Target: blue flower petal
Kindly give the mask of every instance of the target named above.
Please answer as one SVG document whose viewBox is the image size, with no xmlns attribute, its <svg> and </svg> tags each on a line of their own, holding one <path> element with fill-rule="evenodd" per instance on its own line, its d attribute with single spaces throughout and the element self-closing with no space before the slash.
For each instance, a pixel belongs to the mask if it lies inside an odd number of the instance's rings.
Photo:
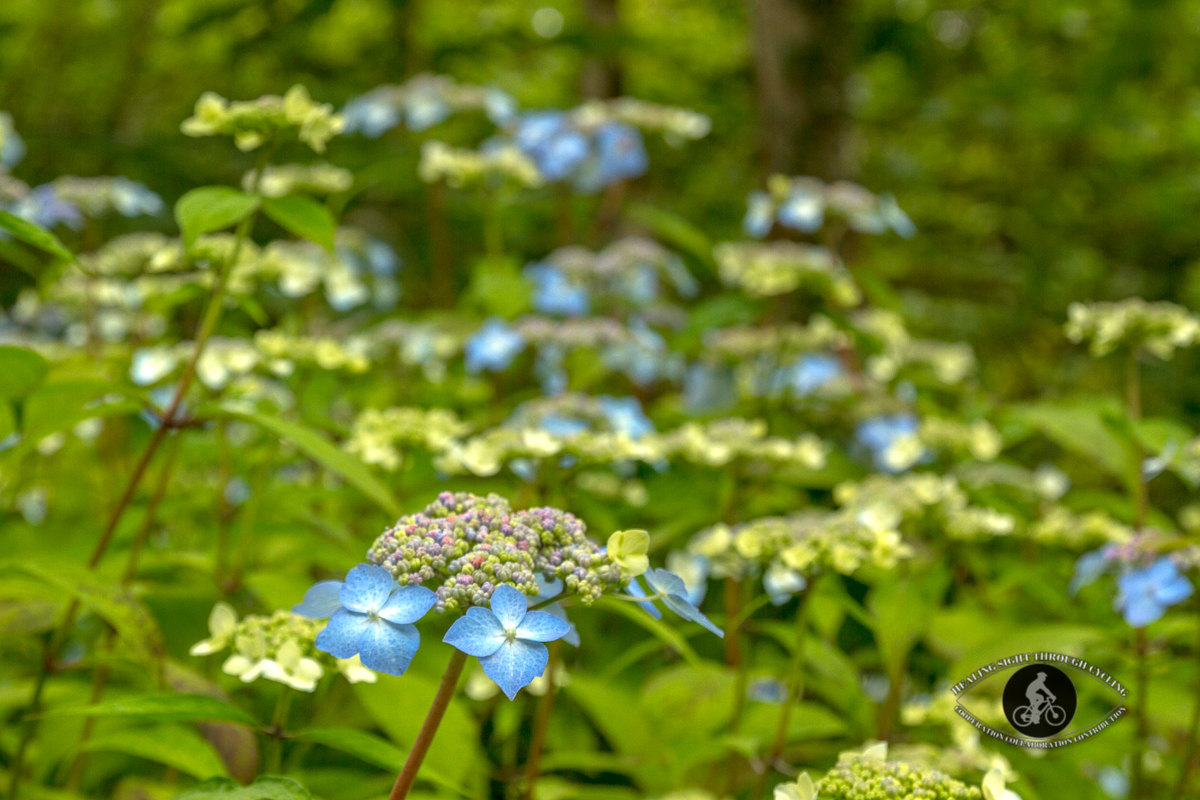
<svg viewBox="0 0 1200 800">
<path fill-rule="evenodd" d="M 306 591 L 302 602 L 293 607 L 292 612 L 297 615 L 314 619 L 326 619 L 333 615 L 341 606 L 339 593 L 342 585 L 342 581 L 328 580 L 316 583 Z"/>
<path fill-rule="evenodd" d="M 517 637 L 524 640 L 543 642 L 547 642 L 559 639 L 566 635 L 570 629 L 570 624 L 566 620 L 555 615 L 541 611 L 528 611 L 516 629 Z"/>
<path fill-rule="evenodd" d="M 483 657 L 492 655 L 507 640 L 504 628 L 489 609 L 478 607 L 473 607 L 468 609 L 465 615 L 454 622 L 442 640 L 471 656 Z"/>
<path fill-rule="evenodd" d="M 564 585 L 562 580 L 556 577 L 548 581 L 541 573 L 535 573 L 534 577 L 539 590 L 537 597 L 544 599 L 552 598 L 558 595 L 563 591 Z"/>
<path fill-rule="evenodd" d="M 527 602 L 525 595 L 515 588 L 507 584 L 502 584 L 495 589 L 491 597 L 490 604 L 491 610 L 502 627 L 506 630 L 516 629 L 526 614 Z"/>
<path fill-rule="evenodd" d="M 644 597 L 647 595 L 636 578 L 630 581 L 626 588 L 627 592 L 631 595 L 639 597 Z M 637 603 L 652 617 L 657 620 L 662 618 L 662 613 L 651 601 Z"/>
<path fill-rule="evenodd" d="M 340 591 L 340 599 L 343 606 L 347 609 L 365 614 L 382 608 L 395 586 L 395 580 L 389 571 L 380 566 L 365 564 L 361 564 L 350 570 Z"/>
<path fill-rule="evenodd" d="M 509 699 L 514 699 L 518 691 L 543 673 L 548 661 L 548 649 L 544 644 L 516 639 L 506 640 L 496 652 L 479 660 L 485 674 L 499 685 Z"/>
<path fill-rule="evenodd" d="M 1157 603 L 1150 595 L 1138 595 L 1127 598 L 1122 609 L 1125 620 L 1131 627 L 1140 628 L 1150 624 L 1161 618 L 1165 612 L 1165 607 Z"/>
<path fill-rule="evenodd" d="M 1177 575 L 1172 581 L 1156 586 L 1153 595 L 1156 601 L 1164 605 L 1174 605 L 1186 599 L 1192 595 L 1194 590 L 1192 584 L 1183 576 Z"/>
<path fill-rule="evenodd" d="M 553 615 L 568 623 L 569 631 L 562 636 L 562 640 L 576 647 L 580 647 L 581 641 L 576 626 L 570 622 L 565 611 L 560 604 L 555 603 L 545 608 L 545 612 Z"/>
<path fill-rule="evenodd" d="M 437 595 L 426 587 L 415 585 L 408 585 L 398 588 L 393 592 L 379 611 L 379 616 L 390 622 L 398 624 L 411 624 L 422 618 L 433 606 L 437 600 Z"/>
<path fill-rule="evenodd" d="M 1110 560 L 1107 554 L 1107 548 L 1101 548 L 1080 556 L 1075 565 L 1074 574 L 1068 588 L 1069 593 L 1073 596 L 1077 594 L 1080 589 L 1092 583 L 1100 577 L 1108 566 Z"/>
<path fill-rule="evenodd" d="M 683 596 L 687 596 L 687 588 L 683 579 L 665 569 L 660 568 L 649 570 L 645 574 L 646 579 L 651 588 L 658 593 Z"/>
<path fill-rule="evenodd" d="M 672 610 L 683 618 L 700 624 L 720 638 L 724 638 L 724 631 L 719 628 L 701 612 L 689 603 L 682 595 L 670 594 L 663 598 L 663 602 Z"/>
<path fill-rule="evenodd" d="M 349 658 L 359 652 L 359 641 L 369 622 L 367 615 L 341 609 L 334 613 L 324 629 L 318 634 L 315 640 L 316 648 L 337 658 Z"/>
<path fill-rule="evenodd" d="M 405 672 L 419 647 L 420 637 L 416 627 L 410 624 L 397 625 L 382 619 L 377 619 L 368 624 L 360 639 L 360 655 L 363 665 L 370 669 L 392 675 L 399 676 Z"/>
</svg>

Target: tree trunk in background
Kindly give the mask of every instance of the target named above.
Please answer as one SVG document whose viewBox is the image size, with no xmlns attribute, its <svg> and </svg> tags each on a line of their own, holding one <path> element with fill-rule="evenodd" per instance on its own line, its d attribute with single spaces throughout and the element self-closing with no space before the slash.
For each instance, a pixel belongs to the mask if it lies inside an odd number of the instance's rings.
<svg viewBox="0 0 1200 800">
<path fill-rule="evenodd" d="M 619 22 L 617 0 L 584 0 L 583 8 L 587 22 L 587 37 L 589 54 L 585 60 L 580 77 L 580 94 L 585 99 L 605 99 L 619 96 L 622 91 L 622 76 L 619 57 Z"/>
<path fill-rule="evenodd" d="M 845 88 L 852 60 L 848 0 L 748 0 L 753 56 L 762 129 L 764 162 L 768 172 L 813 175 L 828 180 L 850 177 L 857 171 L 857 158 L 853 144 L 853 129 L 846 109 Z"/>
</svg>

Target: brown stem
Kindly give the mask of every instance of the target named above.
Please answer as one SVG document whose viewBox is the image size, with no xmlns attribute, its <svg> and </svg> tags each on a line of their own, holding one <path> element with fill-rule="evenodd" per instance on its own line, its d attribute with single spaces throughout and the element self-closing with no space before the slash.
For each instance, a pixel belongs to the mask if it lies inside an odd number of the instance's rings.
<svg viewBox="0 0 1200 800">
<path fill-rule="evenodd" d="M 805 642 L 807 634 L 807 624 L 808 596 L 811 591 L 811 586 L 800 595 L 796 618 L 797 628 L 797 643 L 789 666 L 788 683 L 788 695 L 781 709 L 774 740 L 761 773 L 758 778 L 753 798 L 761 798 L 762 796 L 768 770 L 779 760 L 786 745 L 791 713 L 796 705 L 801 701 L 804 693 Z"/>
<path fill-rule="evenodd" d="M 155 523 L 157 510 L 167 490 L 175 461 L 181 446 L 182 437 L 177 435 L 167 453 L 159 478 L 148 503 L 141 527 L 134 537 L 121 581 L 121 586 L 128 586 L 136 575 L 141 552 Z"/>
<path fill-rule="evenodd" d="M 1149 726 L 1147 704 L 1148 687 L 1147 638 L 1144 628 L 1137 628 L 1136 633 L 1137 674 L 1135 718 L 1136 726 L 1136 739 L 1132 756 L 1131 799 L 1136 800 L 1145 797 L 1145 782 L 1143 764 L 1144 754 Z"/>
<path fill-rule="evenodd" d="M 456 649 L 449 662 L 430 709 L 403 767 L 389 795 L 388 800 L 403 800 L 413 785 L 420 767 L 431 745 L 439 725 L 453 695 L 467 658 L 466 654 Z"/>
<path fill-rule="evenodd" d="M 558 663 L 560 642 L 554 641 L 548 644 L 549 656 L 546 668 L 547 688 L 545 694 L 539 699 L 532 734 L 526 769 L 526 781 L 524 796 L 527 800 L 533 800 L 534 788 L 540 773 L 540 764 L 553 705 L 554 697 L 557 688 L 554 681 L 554 672 Z"/>
</svg>

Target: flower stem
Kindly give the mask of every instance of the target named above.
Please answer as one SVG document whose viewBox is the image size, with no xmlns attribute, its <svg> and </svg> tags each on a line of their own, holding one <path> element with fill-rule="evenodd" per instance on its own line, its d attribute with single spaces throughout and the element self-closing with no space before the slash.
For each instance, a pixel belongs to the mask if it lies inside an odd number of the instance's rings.
<svg viewBox="0 0 1200 800">
<path fill-rule="evenodd" d="M 413 785 L 420 767 L 431 745 L 439 725 L 453 695 L 468 655 L 456 649 L 449 662 L 430 709 L 403 767 L 389 795 L 388 800 L 403 800 Z"/>
<path fill-rule="evenodd" d="M 556 690 L 554 679 L 554 673 L 558 664 L 560 641 L 553 641 L 548 644 L 549 656 L 546 668 L 547 688 L 545 693 L 538 702 L 527 762 L 524 796 L 528 800 L 532 800 L 535 786 L 540 772 L 540 763 Z"/>
<path fill-rule="evenodd" d="M 1145 782 L 1143 762 L 1148 732 L 1147 698 L 1148 687 L 1147 638 L 1144 628 L 1137 628 L 1136 633 L 1137 680 L 1136 689 L 1136 704 L 1134 713 L 1136 725 L 1135 744 L 1132 754 L 1131 799 L 1136 800 L 1145 797 Z"/>
<path fill-rule="evenodd" d="M 264 763 L 264 774 L 279 774 L 281 762 L 282 744 L 286 729 L 287 718 L 293 694 L 292 690 L 289 686 L 283 685 L 278 696 L 270 728 L 268 730 L 268 740 Z"/>
</svg>

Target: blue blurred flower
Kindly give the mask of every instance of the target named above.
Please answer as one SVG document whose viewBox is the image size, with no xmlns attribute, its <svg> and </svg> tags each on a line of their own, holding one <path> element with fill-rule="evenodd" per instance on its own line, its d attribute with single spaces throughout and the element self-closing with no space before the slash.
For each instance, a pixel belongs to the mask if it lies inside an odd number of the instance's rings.
<svg viewBox="0 0 1200 800">
<path fill-rule="evenodd" d="M 688 600 L 688 589 L 682 578 L 664 569 L 649 569 L 642 575 L 649 587 L 667 607 L 686 620 L 697 622 L 708 630 L 722 638 L 724 637 L 724 632 L 712 622 Z M 630 582 L 630 589 L 634 586 L 636 580 Z"/>
<path fill-rule="evenodd" d="M 404 100 L 405 120 L 408 128 L 415 132 L 423 131 L 434 126 L 448 118 L 451 112 L 451 108 L 437 91 L 419 89 L 408 93 Z"/>
<path fill-rule="evenodd" d="M 1073 596 L 1077 594 L 1081 588 L 1094 582 L 1104 573 L 1115 558 L 1114 548 L 1110 545 L 1084 554 L 1076 561 L 1073 576 L 1068 588 L 1069 593 Z"/>
<path fill-rule="evenodd" d="M 807 582 L 803 575 L 797 571 L 777 561 L 772 563 L 763 575 L 763 586 L 773 605 L 779 606 L 785 604 L 792 596 L 801 591 L 807 586 Z"/>
<path fill-rule="evenodd" d="M 539 593 L 534 599 L 538 602 L 558 596 L 563 591 L 564 585 L 562 579 L 558 578 L 548 581 L 539 573 L 535 573 L 535 581 L 538 585 Z M 562 638 L 562 640 L 578 648 L 581 643 L 577 629 L 574 623 L 570 623 L 565 611 L 558 602 L 546 606 L 544 610 L 568 622 L 569 630 Z"/>
<path fill-rule="evenodd" d="M 747 698 L 752 701 L 769 704 L 781 704 L 785 702 L 788 696 L 788 687 L 784 682 L 772 677 L 764 677 L 753 680 L 747 690 Z"/>
<path fill-rule="evenodd" d="M 450 627 L 443 640 L 465 653 L 477 657 L 486 675 L 498 684 L 509 698 L 513 699 L 518 691 L 543 673 L 548 661 L 548 651 L 544 643 L 561 638 L 569 632 L 569 623 L 563 618 L 541 611 L 528 611 L 528 601 L 524 594 L 510 585 L 502 584 L 491 595 L 490 608 L 472 607 Z"/>
<path fill-rule="evenodd" d="M 419 634 L 413 623 L 423 617 L 436 602 L 436 594 L 427 588 L 415 585 L 399 587 L 389 571 L 376 565 L 360 564 L 350 571 L 344 583 L 337 587 L 339 608 L 335 609 L 326 626 L 316 637 L 315 647 L 341 660 L 358 655 L 366 668 L 393 675 L 403 675 L 420 645 Z M 293 610 L 300 615 L 322 614 L 332 606 L 332 582 L 323 582 L 311 588 L 303 602 Z"/>
<path fill-rule="evenodd" d="M 143 184 L 123 177 L 117 177 L 112 180 L 111 193 L 111 200 L 118 213 L 126 217 L 132 217 L 142 215 L 157 215 L 163 211 L 165 205 L 161 197 Z"/>
<path fill-rule="evenodd" d="M 895 415 L 882 415 L 865 420 L 859 424 L 856 430 L 856 440 L 871 451 L 876 468 L 889 472 L 904 471 L 888 460 L 888 451 L 900 438 L 916 436 L 919 428 L 919 420 L 912 414 L 897 414 Z"/>
<path fill-rule="evenodd" d="M 623 276 L 621 292 L 627 299 L 638 305 L 644 305 L 655 300 L 658 294 L 658 277 L 657 272 L 651 265 L 641 264 L 635 269 Z"/>
<path fill-rule="evenodd" d="M 538 347 L 534 367 L 534 374 L 541 383 L 543 393 L 548 396 L 559 395 L 567 389 L 569 377 L 564 367 L 565 351 L 561 344 L 552 342 L 545 342 Z"/>
<path fill-rule="evenodd" d="M 378 239 L 368 237 L 364 250 L 367 263 L 370 270 L 373 274 L 380 276 L 388 276 L 395 275 L 400 266 L 400 257 L 390 245 Z"/>
<path fill-rule="evenodd" d="M 519 119 L 515 132 L 515 143 L 520 150 L 533 159 L 540 172 L 547 180 L 554 181 L 563 179 L 576 169 L 589 155 L 589 143 L 586 137 L 570 126 L 566 114 L 555 111 L 529 113 Z"/>
<path fill-rule="evenodd" d="M 73 229 L 81 229 L 84 223 L 83 215 L 75 205 L 58 197 L 53 184 L 44 184 L 35 188 L 27 195 L 16 202 L 9 210 L 12 214 L 44 228 L 51 228 L 61 223 Z"/>
<path fill-rule="evenodd" d="M 498 127 L 506 127 L 511 123 L 518 113 L 518 106 L 515 99 L 508 93 L 496 88 L 489 88 L 484 91 L 483 105 L 485 113 L 489 120 Z"/>
<path fill-rule="evenodd" d="M 598 404 L 607 421 L 610 428 L 615 432 L 624 434 L 635 440 L 655 431 L 654 425 L 644 413 L 639 400 L 634 397 L 615 398 L 608 396 L 601 396 L 598 400 Z"/>
<path fill-rule="evenodd" d="M 467 370 L 474 373 L 486 370 L 495 372 L 507 369 L 514 359 L 525 347 L 525 341 L 521 334 L 510 327 L 499 318 L 491 318 L 466 342 L 464 350 Z"/>
<path fill-rule="evenodd" d="M 619 181 L 638 177 L 645 173 L 648 167 L 648 160 L 640 130 L 621 123 L 609 122 L 599 126 L 594 133 L 594 152 L 581 169 L 577 182 L 578 189 L 585 192 L 594 192 Z"/>
<path fill-rule="evenodd" d="M 0 166 L 11 168 L 17 164 L 24 156 L 26 152 L 26 145 L 15 129 L 11 115 L 6 112 L 0 112 Z"/>
<path fill-rule="evenodd" d="M 789 367 L 784 369 L 782 377 L 797 396 L 806 396 L 842 375 L 843 367 L 840 359 L 828 354 L 810 354 L 804 356 Z"/>
<path fill-rule="evenodd" d="M 348 133 L 357 131 L 370 138 L 376 138 L 400 124 L 402 118 L 401 111 L 391 98 L 391 87 L 380 87 L 349 101 L 342 111 L 344 122 L 344 131 Z"/>
<path fill-rule="evenodd" d="M 763 238 L 769 233 L 774 223 L 775 212 L 774 203 L 770 195 L 766 192 L 756 190 L 751 192 L 747 198 L 747 210 L 742 223 L 743 231 L 749 236 L 756 238 Z"/>
<path fill-rule="evenodd" d="M 824 221 L 824 199 L 819 193 L 805 188 L 795 188 L 785 199 L 777 211 L 777 217 L 779 224 L 799 231 L 803 233 L 813 233 L 821 227 Z"/>
<path fill-rule="evenodd" d="M 900 236 L 905 239 L 912 239 L 917 233 L 916 226 L 911 219 L 898 205 L 894 196 L 890 194 L 884 194 L 879 197 L 879 213 L 883 221 Z"/>
<path fill-rule="evenodd" d="M 587 431 L 590 426 L 586 421 L 555 414 L 548 414 L 542 418 L 540 425 L 541 429 L 550 434 L 561 437 L 572 437 Z"/>
<path fill-rule="evenodd" d="M 556 267 L 546 264 L 529 264 L 525 270 L 525 275 L 535 286 L 533 300 L 534 306 L 540 313 L 573 317 L 586 315 L 590 309 L 589 295 L 586 288 L 573 283 Z"/>
<path fill-rule="evenodd" d="M 1181 602 L 1191 596 L 1194 590 L 1192 584 L 1179 572 L 1174 560 L 1165 555 L 1151 566 L 1127 571 L 1118 578 L 1119 593 L 1114 600 L 1114 609 L 1121 611 L 1127 623 L 1132 627 L 1141 628 L 1161 618 L 1167 607 Z"/>
</svg>

